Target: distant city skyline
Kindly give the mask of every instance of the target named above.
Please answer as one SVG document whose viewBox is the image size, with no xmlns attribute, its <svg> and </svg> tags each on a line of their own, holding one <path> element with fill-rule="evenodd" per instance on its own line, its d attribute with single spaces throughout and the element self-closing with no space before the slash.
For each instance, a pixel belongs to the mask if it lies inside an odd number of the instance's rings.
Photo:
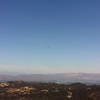
<svg viewBox="0 0 100 100">
<path fill-rule="evenodd" d="M 4 0 L 0 1 L 0 71 L 3 72 L 9 72 L 30 73 L 81 73 L 79 72 L 86 73 L 100 73 L 100 1 L 98 0 Z"/>
</svg>

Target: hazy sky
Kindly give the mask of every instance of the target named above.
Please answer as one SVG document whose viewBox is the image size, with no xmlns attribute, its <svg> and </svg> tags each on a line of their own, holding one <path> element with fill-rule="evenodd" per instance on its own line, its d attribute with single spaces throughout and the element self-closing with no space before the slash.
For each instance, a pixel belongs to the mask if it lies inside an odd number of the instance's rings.
<svg viewBox="0 0 100 100">
<path fill-rule="evenodd" d="M 68 72 L 100 72 L 100 0 L 0 0 L 0 71 L 2 72 L 6 72 L 35 73 L 55 73 L 59 72 L 63 73 Z"/>
</svg>

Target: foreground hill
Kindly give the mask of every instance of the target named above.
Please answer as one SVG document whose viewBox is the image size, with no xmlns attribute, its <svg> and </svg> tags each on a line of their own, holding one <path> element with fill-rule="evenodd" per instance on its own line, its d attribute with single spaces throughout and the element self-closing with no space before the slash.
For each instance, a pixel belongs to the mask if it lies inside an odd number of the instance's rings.
<svg viewBox="0 0 100 100">
<path fill-rule="evenodd" d="M 0 82 L 0 100 L 99 100 L 100 98 L 100 85 L 91 85 L 91 86 L 79 83 L 69 84 L 69 85 L 53 83 L 47 83 L 33 82 L 17 81 L 10 81 L 8 82 Z"/>
</svg>

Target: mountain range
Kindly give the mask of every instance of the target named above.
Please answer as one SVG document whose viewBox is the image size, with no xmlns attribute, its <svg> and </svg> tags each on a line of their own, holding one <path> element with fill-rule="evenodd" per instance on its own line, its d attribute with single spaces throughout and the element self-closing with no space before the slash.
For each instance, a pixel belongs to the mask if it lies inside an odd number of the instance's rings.
<svg viewBox="0 0 100 100">
<path fill-rule="evenodd" d="M 5 74 L 0 74 L 0 81 L 12 81 L 19 80 L 28 81 L 43 82 L 53 82 L 64 83 L 68 83 L 72 82 L 70 83 L 76 82 L 91 83 L 100 83 L 100 74 L 98 73 L 64 73 L 60 74 L 21 74 L 17 75 Z"/>
</svg>

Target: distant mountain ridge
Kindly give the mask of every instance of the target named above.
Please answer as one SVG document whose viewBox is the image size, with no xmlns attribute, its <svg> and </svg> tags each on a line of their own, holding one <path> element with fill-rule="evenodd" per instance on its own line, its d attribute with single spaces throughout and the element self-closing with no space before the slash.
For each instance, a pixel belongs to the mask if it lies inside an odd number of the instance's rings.
<svg viewBox="0 0 100 100">
<path fill-rule="evenodd" d="M 62 74 L 24 74 L 20 75 L 22 74 L 16 75 L 2 74 L 0 74 L 0 80 L 3 81 L 10 81 L 14 80 L 12 81 L 17 80 L 29 81 L 44 82 L 59 82 L 63 83 L 72 82 L 84 82 L 85 84 L 85 82 L 100 83 L 100 75 L 98 72 L 97 74 L 91 73 L 66 73 Z"/>
</svg>

